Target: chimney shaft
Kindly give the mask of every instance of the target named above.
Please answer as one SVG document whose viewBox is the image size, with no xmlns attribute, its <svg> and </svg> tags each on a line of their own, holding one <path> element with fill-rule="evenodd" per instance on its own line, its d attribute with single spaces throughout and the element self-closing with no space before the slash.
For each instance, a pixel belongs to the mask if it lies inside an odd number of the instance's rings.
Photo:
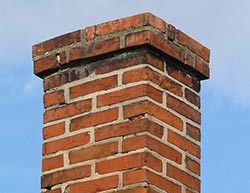
<svg viewBox="0 0 250 193">
<path fill-rule="evenodd" d="M 93 26 L 58 37 L 33 46 L 34 73 L 43 79 L 44 95 L 44 106 L 43 151 L 41 186 L 43 193 L 93 193 L 97 192 L 108 193 L 116 192 L 123 193 L 195 193 L 200 192 L 200 126 L 201 122 L 200 105 L 200 81 L 209 78 L 209 58 L 210 50 L 171 25 L 150 13 L 146 13 Z"/>
</svg>

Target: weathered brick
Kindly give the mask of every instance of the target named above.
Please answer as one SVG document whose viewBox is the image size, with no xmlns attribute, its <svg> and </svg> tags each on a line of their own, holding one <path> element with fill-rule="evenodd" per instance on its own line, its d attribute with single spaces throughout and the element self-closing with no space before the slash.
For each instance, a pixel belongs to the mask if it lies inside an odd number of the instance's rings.
<svg viewBox="0 0 250 193">
<path fill-rule="evenodd" d="M 73 131 L 88 127 L 94 126 L 105 123 L 111 122 L 118 119 L 118 108 L 115 108 L 111 109 L 99 112 L 88 114 L 71 120 L 70 127 L 70 131 Z"/>
<path fill-rule="evenodd" d="M 165 33 L 166 31 L 166 22 L 160 18 L 153 15 L 154 14 L 149 13 L 145 13 L 144 16 L 144 25 L 149 25 L 154 27 L 158 29 L 162 32 Z"/>
<path fill-rule="evenodd" d="M 188 123 L 186 125 L 186 129 L 187 135 L 198 141 L 202 140 L 201 139 L 200 129 Z"/>
<path fill-rule="evenodd" d="M 54 121 L 59 119 L 68 118 L 75 115 L 90 111 L 92 106 L 91 101 L 91 99 L 87 99 L 89 100 L 85 100 L 65 105 L 64 106 L 49 110 L 45 111 L 44 116 L 44 123 L 51 122 L 49 121 Z"/>
<path fill-rule="evenodd" d="M 136 15 L 134 16 L 128 17 L 121 19 L 105 23 L 97 25 L 96 28 L 96 34 L 99 35 L 105 35 L 120 31 L 127 30 L 131 28 L 135 28 L 141 26 L 143 21 L 143 16 L 141 13 L 140 15 Z"/>
<path fill-rule="evenodd" d="M 206 60 L 208 62 L 209 62 L 210 54 L 210 50 L 204 46 L 202 45 L 198 42 L 194 40 L 190 37 L 181 31 L 177 29 L 178 41 L 181 45 L 185 46 L 195 53 L 199 56 Z"/>
<path fill-rule="evenodd" d="M 167 35 L 169 40 L 174 41 L 175 39 L 176 29 L 173 25 L 169 24 L 168 23 L 168 28 Z"/>
<path fill-rule="evenodd" d="M 210 76 L 210 70 L 208 66 L 208 64 L 207 64 L 198 58 L 196 58 L 195 63 L 195 69 L 200 72 L 202 76 L 201 79 L 208 79 Z"/>
<path fill-rule="evenodd" d="M 60 86 L 68 82 L 68 77 L 67 73 L 61 73 L 57 74 L 53 76 L 49 77 L 45 77 L 43 81 L 43 85 L 44 91 L 46 91 L 53 88 Z"/>
<path fill-rule="evenodd" d="M 48 69 L 54 69 L 58 67 L 59 65 L 56 59 L 56 56 L 54 55 L 50 56 L 48 56 L 35 61 L 34 62 L 34 72 L 37 76 L 38 75 L 43 72 L 47 70 Z"/>
<path fill-rule="evenodd" d="M 81 31 L 79 30 L 77 31 L 76 31 L 69 33 L 63 35 L 52 39 L 38 44 L 33 46 L 32 49 L 32 53 L 33 57 L 45 54 L 47 52 L 61 47 L 75 43 L 80 42 L 81 38 Z"/>
<path fill-rule="evenodd" d="M 168 73 L 168 74 L 177 80 L 181 82 L 197 92 L 200 92 L 200 82 L 190 75 L 177 67 L 178 66 L 173 66 L 168 64 L 166 65 L 166 69 Z"/>
<path fill-rule="evenodd" d="M 131 121 L 129 121 L 122 123 L 106 126 L 98 129 L 95 129 L 95 140 L 98 141 L 110 138 L 124 136 L 137 133 L 142 131 L 146 131 L 160 138 L 163 136 L 163 127 L 145 118 L 141 118 L 143 119 L 138 119 Z"/>
<path fill-rule="evenodd" d="M 56 105 L 60 104 L 65 103 L 64 92 L 63 90 L 58 90 L 60 91 L 51 92 L 53 93 L 48 93 L 44 94 L 44 108 L 46 108 L 52 106 L 52 105 Z"/>
<path fill-rule="evenodd" d="M 45 139 L 45 140 L 52 137 L 58 136 L 64 134 L 65 130 L 65 122 L 62 122 L 60 123 L 48 126 L 43 128 L 43 139 Z"/>
<path fill-rule="evenodd" d="M 116 70 L 122 69 L 125 68 L 139 64 L 149 64 L 161 70 L 163 70 L 163 60 L 157 56 L 157 57 L 152 53 L 146 50 L 139 50 L 141 51 L 136 51 L 123 55 L 106 60 L 98 62 L 97 61 L 96 68 L 96 74 L 102 74 Z"/>
<path fill-rule="evenodd" d="M 118 142 L 117 141 L 113 142 L 96 145 L 78 150 L 73 151 L 69 153 L 69 159 L 71 164 L 81 162 L 99 158 L 104 157 L 118 153 Z"/>
<path fill-rule="evenodd" d="M 88 82 L 78 85 L 72 87 L 71 86 L 69 90 L 70 94 L 70 98 L 72 99 L 77 97 L 82 96 L 99 91 L 106 90 L 110 89 L 117 86 L 118 84 L 117 75 L 114 75 L 112 76 Z"/>
<path fill-rule="evenodd" d="M 189 53 L 186 52 L 185 55 L 184 60 L 184 64 L 193 68 L 194 68 L 195 64 L 195 60 L 194 56 Z"/>
<path fill-rule="evenodd" d="M 161 176 L 158 175 L 146 169 L 138 169 L 140 170 L 135 170 L 127 172 L 123 174 L 123 184 L 126 185 L 134 184 L 142 182 L 146 182 L 155 186 L 167 192 L 172 193 L 181 193 L 181 187 L 178 185 Z"/>
<path fill-rule="evenodd" d="M 200 146 L 192 142 L 186 138 L 170 130 L 168 130 L 168 141 L 173 144 L 180 148 L 181 149 L 188 152 L 193 155 L 197 157 L 198 158 L 200 158 Z"/>
<path fill-rule="evenodd" d="M 44 85 L 44 91 L 51 89 L 52 89 L 70 82 L 88 77 L 89 75 L 92 71 L 92 64 L 94 63 L 92 63 L 88 65 L 82 65 L 75 67 L 77 68 L 72 68 L 68 69 L 49 77 L 45 77 L 44 80 L 43 87 Z"/>
<path fill-rule="evenodd" d="M 166 175 L 176 180 L 193 189 L 199 192 L 200 192 L 200 180 L 197 178 L 189 174 L 184 171 L 177 168 L 170 164 L 167 164 L 167 170 Z"/>
<path fill-rule="evenodd" d="M 43 155 L 57 152 L 58 151 L 70 149 L 74 147 L 80 146 L 89 143 L 90 139 L 90 137 L 88 133 L 86 132 L 84 133 L 78 134 L 64 138 L 56 140 L 49 142 L 43 144 Z"/>
<path fill-rule="evenodd" d="M 162 103 L 163 96 L 163 92 L 149 85 L 145 84 L 136 86 L 126 88 L 109 93 L 103 94 L 98 96 L 97 99 L 97 106 L 100 107 L 114 104 L 119 103 L 135 98 L 146 96 L 151 98 L 160 103 Z"/>
<path fill-rule="evenodd" d="M 84 192 L 90 193 L 94 193 L 102 191 L 111 189 L 119 187 L 118 186 L 118 184 L 119 180 L 118 175 L 114 175 L 116 176 L 110 176 L 97 179 L 95 179 L 83 182 L 76 183 L 69 186 L 70 188 L 70 193 L 86 193 Z"/>
<path fill-rule="evenodd" d="M 144 101 L 137 102 L 124 106 L 124 119 L 134 117 L 143 114 L 148 114 L 155 117 L 160 120 L 165 122 L 165 123 L 170 125 L 177 129 L 182 131 L 183 129 L 183 123 L 181 119 L 175 115 L 165 109 L 162 108 L 148 101 L 144 100 Z"/>
<path fill-rule="evenodd" d="M 145 45 L 150 45 L 164 53 L 180 61 L 180 62 L 184 62 L 184 50 L 182 50 L 182 49 L 171 42 L 167 42 L 167 41 L 158 36 L 154 33 L 150 31 L 144 31 L 142 32 L 132 33 L 127 35 L 126 38 L 126 47 L 131 47 Z"/>
<path fill-rule="evenodd" d="M 128 55 L 121 57 L 118 58 L 116 57 L 103 61 L 98 62 L 96 66 L 96 74 L 102 74 L 107 73 L 112 71 L 121 69 L 132 66 L 139 64 L 140 64 L 140 59 L 137 55 L 131 54 L 129 55 Z M 140 55 L 141 57 L 141 54 Z"/>
<path fill-rule="evenodd" d="M 185 98 L 190 102 L 199 108 L 200 108 L 200 96 L 194 93 L 194 92 L 187 88 L 185 88 Z"/>
<path fill-rule="evenodd" d="M 119 50 L 120 48 L 120 41 L 119 37 L 115 37 L 107 40 L 104 40 L 100 42 L 88 44 L 81 45 L 80 47 L 71 48 L 69 58 L 70 62 L 76 60 L 88 58 L 104 54 Z"/>
<path fill-rule="evenodd" d="M 172 109 L 184 116 L 199 124 L 201 123 L 201 115 L 199 111 L 194 109 L 194 108 L 190 106 L 176 98 L 169 95 L 167 97 L 167 106 Z"/>
<path fill-rule="evenodd" d="M 95 34 L 96 28 L 95 26 L 88 26 L 90 27 L 86 27 L 85 30 L 85 37 L 87 41 L 91 40 L 95 38 Z"/>
<path fill-rule="evenodd" d="M 145 166 L 150 167 L 155 170 L 157 171 L 161 171 L 162 169 L 162 161 L 148 153 L 142 152 L 144 153 L 138 153 L 130 155 L 124 155 L 121 157 L 111 159 L 102 161 L 96 163 L 96 171 L 98 174 L 102 174 L 111 173 L 117 171 L 122 171 L 134 168 L 137 168 Z M 154 161 L 155 164 L 149 163 L 153 161 Z"/>
<path fill-rule="evenodd" d="M 141 148 L 145 148 L 145 147 L 161 155 L 166 158 L 176 162 L 176 163 L 181 164 L 182 160 L 182 154 L 164 143 L 154 139 L 149 136 L 145 135 L 141 135 L 143 136 L 138 136 L 124 139 L 122 147 L 122 151 L 125 153 L 127 152 L 136 150 Z"/>
<path fill-rule="evenodd" d="M 199 175 L 200 175 L 200 163 L 199 163 L 192 159 L 188 156 L 187 155 L 185 159 L 186 167 L 187 169 Z"/>
<path fill-rule="evenodd" d="M 168 91 L 177 95 L 178 96 L 182 96 L 183 94 L 182 86 L 176 82 L 167 77 L 162 75 L 148 67 L 143 67 L 145 68 L 141 68 L 125 72 L 124 71 L 123 78 L 123 84 L 127 84 L 133 82 L 144 80 L 150 81 L 156 84 L 162 88 Z"/>
<path fill-rule="evenodd" d="M 58 168 L 63 167 L 64 163 L 63 154 L 60 154 L 60 155 L 48 158 L 44 158 L 42 161 L 42 171 L 47 171 L 49 170 Z"/>
<path fill-rule="evenodd" d="M 82 166 L 74 168 L 63 170 L 52 173 L 46 174 L 41 177 L 41 187 L 44 188 L 49 188 L 52 186 L 63 183 L 69 181 L 73 180 L 82 179 L 91 175 L 91 166 L 89 165 L 85 165 L 87 166 Z"/>
</svg>

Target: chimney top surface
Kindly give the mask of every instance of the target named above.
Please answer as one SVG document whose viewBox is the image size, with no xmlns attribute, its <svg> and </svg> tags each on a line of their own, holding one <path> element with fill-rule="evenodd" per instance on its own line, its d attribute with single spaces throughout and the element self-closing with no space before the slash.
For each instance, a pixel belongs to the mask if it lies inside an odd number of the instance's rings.
<svg viewBox="0 0 250 193">
<path fill-rule="evenodd" d="M 44 78 L 50 70 L 54 70 L 59 69 L 66 64 L 74 63 L 74 61 L 88 59 L 115 52 L 128 49 L 145 46 L 155 50 L 173 59 L 196 74 L 199 79 L 205 79 L 209 78 L 209 69 L 208 65 L 210 56 L 210 50 L 181 31 L 177 29 L 172 25 L 167 23 L 160 18 L 150 13 L 144 13 L 142 14 L 136 15 L 96 25 L 86 27 L 86 28 L 62 35 L 35 45 L 32 48 L 32 54 L 34 62 L 34 73 L 39 77 Z"/>
</svg>

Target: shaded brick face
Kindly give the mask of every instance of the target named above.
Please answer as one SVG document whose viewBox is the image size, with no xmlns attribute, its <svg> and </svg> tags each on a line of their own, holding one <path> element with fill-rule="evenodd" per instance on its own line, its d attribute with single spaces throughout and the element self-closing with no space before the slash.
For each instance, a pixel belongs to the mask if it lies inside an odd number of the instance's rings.
<svg viewBox="0 0 250 193">
<path fill-rule="evenodd" d="M 41 187 L 45 193 L 60 193 L 64 192 L 75 193 L 117 192 L 124 193 L 158 193 L 162 192 L 175 193 L 195 193 L 200 192 L 200 126 L 201 122 L 200 105 L 200 81 L 209 77 L 209 50 L 176 28 L 150 13 L 146 13 L 85 28 L 33 46 L 34 71 L 40 77 L 44 79 L 44 108 L 43 149 Z"/>
</svg>

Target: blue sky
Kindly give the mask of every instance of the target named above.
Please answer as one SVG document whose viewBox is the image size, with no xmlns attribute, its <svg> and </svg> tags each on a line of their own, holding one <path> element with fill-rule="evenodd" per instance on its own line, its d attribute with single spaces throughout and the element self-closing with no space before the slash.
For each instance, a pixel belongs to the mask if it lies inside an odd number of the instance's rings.
<svg viewBox="0 0 250 193">
<path fill-rule="evenodd" d="M 91 25 L 148 11 L 164 19 L 211 49 L 211 80 L 202 82 L 202 193 L 233 193 L 249 191 L 250 177 L 250 124 L 249 120 L 250 110 L 250 83 L 248 79 L 250 72 L 249 56 L 250 52 L 250 1 L 244 0 L 236 1 L 216 0 L 204 1 L 192 0 L 188 1 L 146 0 L 127 1 L 123 0 L 94 0 L 90 1 L 74 0 L 70 1 L 62 0 L 25 1 L 13 0 L 0 0 L 0 36 L 1 40 L 0 61 L 0 115 L 1 119 L 0 132 L 0 180 L 1 188 L 0 193 L 31 193 L 40 191 L 42 129 L 42 81 L 33 75 L 33 63 L 31 57 L 31 49 L 32 45 L 53 37 Z"/>
</svg>

